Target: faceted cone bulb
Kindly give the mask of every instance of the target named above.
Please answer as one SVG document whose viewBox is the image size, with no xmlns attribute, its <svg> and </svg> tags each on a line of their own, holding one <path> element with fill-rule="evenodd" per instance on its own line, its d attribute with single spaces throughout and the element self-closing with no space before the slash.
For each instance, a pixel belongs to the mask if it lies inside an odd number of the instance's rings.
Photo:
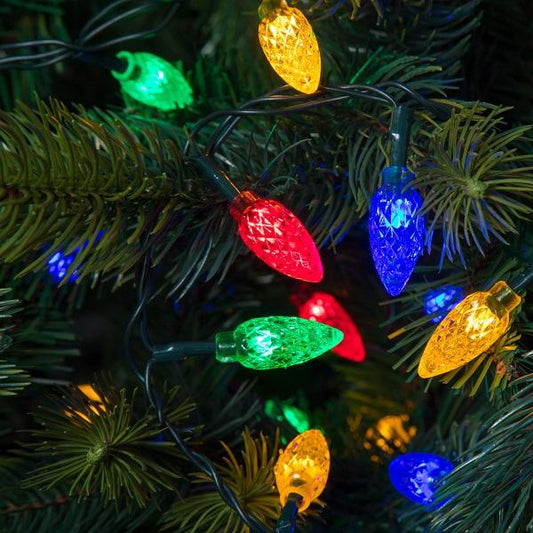
<svg viewBox="0 0 533 533">
<path fill-rule="evenodd" d="M 422 252 L 425 232 L 424 218 L 418 212 L 422 205 L 422 198 L 416 190 L 412 189 L 402 192 L 403 184 L 394 185 L 385 184 L 377 190 L 372 199 L 369 214 L 369 233 L 371 250 L 375 266 L 380 278 L 388 293 L 392 296 L 399 295 L 407 283 Z"/>
<path fill-rule="evenodd" d="M 263 16 L 258 29 L 259 41 L 268 61 L 279 76 L 288 84 L 299 91 L 308 94 L 314 93 L 317 89 L 320 82 L 321 70 L 321 59 L 319 47 L 311 25 L 300 10 L 288 7 L 285 1 L 281 1 L 278 8 L 269 10 L 263 6 L 268 2 L 263 2 L 259 12 Z"/>
<path fill-rule="evenodd" d="M 163 111 L 168 111 L 185 108 L 193 104 L 193 92 L 189 84 L 181 72 L 167 61 L 153 54 L 142 52 L 131 53 L 123 50 L 116 55 L 127 63 L 124 72 L 112 71 L 113 76 L 120 81 L 122 90 L 133 99 L 145 105 L 157 108 Z"/>
<path fill-rule="evenodd" d="M 299 494 L 303 501 L 299 507 L 299 512 L 306 510 L 309 506 L 322 492 L 326 486 L 330 464 L 330 455 L 327 441 L 319 430 L 311 429 L 299 435 L 289 443 L 278 459 L 275 468 L 275 477 L 282 507 L 286 503 L 290 494 Z"/>
<path fill-rule="evenodd" d="M 435 454 L 427 453 L 411 453 L 402 455 L 390 462 L 389 469 L 389 476 L 394 487 L 403 495 L 416 503 L 423 505 L 430 505 L 433 501 L 434 494 L 437 488 L 439 480 L 453 470 L 454 466 L 450 461 Z"/>
<path fill-rule="evenodd" d="M 299 306 L 298 313 L 301 318 L 312 320 L 329 325 L 342 331 L 345 339 L 331 350 L 340 356 L 355 362 L 362 362 L 365 358 L 365 348 L 360 334 L 354 322 L 348 313 L 335 297 L 325 292 L 318 291 L 311 294 L 310 298 Z"/>
<path fill-rule="evenodd" d="M 419 364 L 418 373 L 423 379 L 439 375 L 461 367 L 476 358 L 488 349 L 498 340 L 508 327 L 510 311 L 519 305 L 521 299 L 505 282 L 499 281 L 487 292 L 477 292 L 470 295 L 452 309 L 437 327 L 426 346 Z"/>
<path fill-rule="evenodd" d="M 309 282 L 320 282 L 323 276 L 323 269 L 321 259 L 317 248 L 312 238 L 303 224 L 292 212 L 278 202 L 259 198 L 249 191 L 244 191 L 232 201 L 230 208 L 231 215 L 237 220 L 239 233 L 246 246 L 260 259 L 272 268 L 287 276 Z"/>
<path fill-rule="evenodd" d="M 262 370 L 287 367 L 304 363 L 321 355 L 335 346 L 342 341 L 343 336 L 342 332 L 326 325 L 294 317 L 274 316 L 270 317 L 251 319 L 241 324 L 232 332 L 221 332 L 216 335 L 216 358 L 221 362 L 238 362 L 243 366 L 257 370 Z"/>
</svg>

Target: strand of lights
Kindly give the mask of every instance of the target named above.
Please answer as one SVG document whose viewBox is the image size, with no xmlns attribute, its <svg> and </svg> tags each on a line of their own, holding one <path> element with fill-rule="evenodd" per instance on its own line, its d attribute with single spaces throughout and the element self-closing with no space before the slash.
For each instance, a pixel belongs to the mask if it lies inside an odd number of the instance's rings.
<svg viewBox="0 0 533 533">
<path fill-rule="evenodd" d="M 521 298 L 504 281 L 499 281 L 487 291 L 482 291 L 471 294 L 454 307 L 436 328 L 425 348 L 418 366 L 418 375 L 423 378 L 430 378 L 460 368 L 480 355 L 487 350 L 498 340 L 508 327 L 510 318 L 510 312 L 520 304 Z"/>
<path fill-rule="evenodd" d="M 394 459 L 389 466 L 389 476 L 392 483 L 396 490 L 409 499 L 416 503 L 427 506 L 433 503 L 435 491 L 437 490 L 441 478 L 448 474 L 454 469 L 454 465 L 446 459 L 435 454 L 419 452 L 415 452 L 402 455 Z"/>
<path fill-rule="evenodd" d="M 278 459 L 274 469 L 276 485 L 280 495 L 280 500 L 283 510 L 275 532 L 292 531 L 290 526 L 294 524 L 297 513 L 305 511 L 309 506 L 323 491 L 327 482 L 330 466 L 330 454 L 327 441 L 319 430 L 312 429 L 298 435 L 289 443 Z"/>
<path fill-rule="evenodd" d="M 258 10 L 261 20 L 258 30 L 258 38 L 263 51 L 270 64 L 277 74 L 288 84 L 298 91 L 308 94 L 314 93 L 319 86 L 321 73 L 321 57 L 319 47 L 312 28 L 305 16 L 298 8 L 288 7 L 286 0 L 263 0 Z"/>
<path fill-rule="evenodd" d="M 215 167 L 211 159 L 204 157 L 195 160 L 211 181 L 230 201 L 230 214 L 237 221 L 239 234 L 245 245 L 260 259 L 273 269 L 289 277 L 309 282 L 320 282 L 323 276 L 322 262 L 316 245 L 305 227 L 294 213 L 277 201 L 260 198 L 251 191 L 240 191 L 220 169 Z"/>
<path fill-rule="evenodd" d="M 186 108 L 193 104 L 193 93 L 192 89 L 180 70 L 167 61 L 153 54 L 145 52 L 136 52 L 120 51 L 116 57 L 125 63 L 124 71 L 112 70 L 112 74 L 120 83 L 122 91 L 135 100 L 145 105 L 157 108 L 163 111 L 169 111 Z"/>
<path fill-rule="evenodd" d="M 345 309 L 334 296 L 328 293 L 321 291 L 310 292 L 302 289 L 291 296 L 291 299 L 298 309 L 298 315 L 302 318 L 319 322 L 343 331 L 344 337 L 343 341 L 332 349 L 333 352 L 342 357 L 355 362 L 361 362 L 365 359 L 366 353 L 362 339 L 358 329 L 351 317 Z"/>
</svg>

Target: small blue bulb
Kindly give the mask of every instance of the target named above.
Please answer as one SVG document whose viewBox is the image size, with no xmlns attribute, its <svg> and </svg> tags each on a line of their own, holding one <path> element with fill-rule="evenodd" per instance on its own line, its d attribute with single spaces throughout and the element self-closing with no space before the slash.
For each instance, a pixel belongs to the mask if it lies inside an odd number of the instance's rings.
<svg viewBox="0 0 533 533">
<path fill-rule="evenodd" d="M 386 174 L 393 166 L 384 170 L 384 184 L 377 190 L 372 199 L 369 214 L 369 227 L 370 245 L 375 266 L 380 278 L 388 293 L 392 296 L 399 295 L 407 283 L 422 252 L 425 232 L 424 217 L 419 214 L 423 202 L 419 193 L 415 189 L 402 190 L 409 178 L 405 179 L 399 183 L 387 183 Z"/>
<path fill-rule="evenodd" d="M 437 455 L 429 453 L 418 452 L 405 454 L 398 457 L 391 462 L 389 466 L 389 477 L 396 490 L 409 499 L 421 505 L 429 505 L 433 503 L 433 497 L 438 485 L 438 481 L 454 469 L 454 465 L 446 459 Z"/>
<path fill-rule="evenodd" d="M 67 273 L 68 270 L 75 258 L 77 249 L 74 254 L 64 255 L 62 251 L 57 252 L 49 259 L 47 263 L 49 272 L 57 283 L 61 282 Z M 78 276 L 76 271 L 70 276 L 69 281 L 74 281 Z"/>
<path fill-rule="evenodd" d="M 464 291 L 459 287 L 449 285 L 428 292 L 425 297 L 424 309 L 426 314 L 430 315 L 438 311 L 443 311 L 432 318 L 433 323 L 437 323 L 441 321 L 451 309 L 453 309 L 458 302 L 464 299 Z"/>
</svg>

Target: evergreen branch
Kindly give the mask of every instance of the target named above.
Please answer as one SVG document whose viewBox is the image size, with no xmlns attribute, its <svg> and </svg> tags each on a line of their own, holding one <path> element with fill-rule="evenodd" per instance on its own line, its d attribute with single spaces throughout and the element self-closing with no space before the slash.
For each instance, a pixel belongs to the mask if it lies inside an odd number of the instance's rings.
<svg viewBox="0 0 533 533">
<path fill-rule="evenodd" d="M 505 235 L 518 233 L 517 220 L 529 220 L 532 209 L 528 201 L 533 193 L 533 157 L 517 151 L 517 144 L 527 138 L 530 127 L 518 127 L 503 131 L 497 131 L 503 120 L 501 108 L 488 109 L 480 104 L 453 113 L 450 119 L 430 135 L 426 158 L 419 160 L 414 185 L 420 187 L 425 194 L 423 212 L 428 216 L 427 244 L 434 233 L 442 234 L 441 265 L 445 257 L 451 260 L 458 254 L 464 264 L 464 247 L 476 246 L 480 254 L 485 254 L 484 243 L 490 243 L 492 237 L 506 244 Z"/>
<path fill-rule="evenodd" d="M 26 372 L 12 364 L 7 363 L 6 361 L 0 360 L 0 396 L 8 396 L 16 394 L 30 384 L 29 376 Z"/>
<path fill-rule="evenodd" d="M 489 531 L 496 533 L 516 533 L 527 530 L 532 525 L 531 518 L 533 514 L 533 459 L 531 455 L 531 436 L 533 429 L 533 375 L 527 375 L 513 382 L 516 391 L 510 403 L 505 405 L 485 422 L 479 440 L 461 456 L 462 463 L 446 477 L 446 482 L 437 493 L 436 504 L 448 501 L 439 511 L 431 514 L 431 531 L 447 533 L 459 530 L 475 533 Z"/>
<path fill-rule="evenodd" d="M 36 421 L 43 428 L 32 431 L 34 441 L 26 443 L 43 461 L 24 485 L 51 488 L 64 483 L 69 483 L 69 495 L 76 495 L 80 498 L 99 492 L 105 503 L 113 499 L 118 506 L 119 501 L 133 502 L 141 508 L 162 489 L 175 490 L 175 480 L 181 477 L 175 460 L 182 458 L 176 447 L 169 442 L 157 440 L 161 432 L 154 414 L 149 411 L 135 421 L 132 407 L 135 397 L 135 390 L 127 400 L 125 388 L 120 391 L 96 389 L 102 402 L 97 402 L 88 398 L 75 389 L 62 397 L 55 399 L 55 408 L 41 407 L 34 416 Z M 189 403 L 184 403 L 169 411 L 169 415 L 176 423 L 182 423 L 193 408 Z M 178 394 L 175 388 L 170 394 L 169 402 Z"/>
<path fill-rule="evenodd" d="M 269 527 L 273 526 L 279 515 L 280 510 L 279 497 L 274 489 L 274 478 L 273 469 L 278 453 L 278 435 L 272 445 L 263 435 L 256 439 L 252 438 L 247 428 L 242 434 L 244 446 L 242 452 L 242 461 L 240 461 L 226 444 L 222 443 L 226 455 L 222 464 L 217 465 L 222 477 L 235 493 L 244 509 Z M 176 503 L 164 517 L 166 529 L 175 528 L 183 532 L 201 531 L 207 533 L 223 532 L 242 533 L 249 533 L 249 528 L 242 524 L 241 520 L 224 502 L 218 493 L 209 485 L 210 479 L 199 472 L 193 482 L 202 485 L 201 492 L 191 494 L 182 501 Z"/>
</svg>

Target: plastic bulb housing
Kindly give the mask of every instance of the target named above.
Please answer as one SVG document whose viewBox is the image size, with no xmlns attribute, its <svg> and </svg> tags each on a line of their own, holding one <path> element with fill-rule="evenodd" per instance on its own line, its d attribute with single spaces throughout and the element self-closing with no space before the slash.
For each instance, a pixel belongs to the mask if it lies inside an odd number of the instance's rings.
<svg viewBox="0 0 533 533">
<path fill-rule="evenodd" d="M 261 19 L 258 30 L 259 42 L 268 61 L 277 74 L 289 85 L 300 92 L 308 94 L 314 93 L 319 86 L 321 73 L 321 57 L 319 47 L 312 28 L 305 16 L 299 9 L 288 6 L 285 0 L 274 2 L 267 0 L 260 5 L 259 12 Z M 272 8 L 267 5 L 278 4 Z"/>
<path fill-rule="evenodd" d="M 56 252 L 55 254 L 51 256 L 47 263 L 49 273 L 56 283 L 60 283 L 65 277 L 76 256 L 78 249 L 76 249 L 73 254 L 66 255 L 61 251 Z M 78 276 L 77 271 L 74 271 L 69 277 L 69 281 L 75 281 Z"/>
<path fill-rule="evenodd" d="M 369 230 L 370 246 L 375 267 L 386 290 L 392 296 L 398 296 L 402 291 L 407 283 L 422 252 L 425 233 L 425 225 L 424 218 L 419 213 L 423 203 L 420 195 L 415 189 L 402 190 L 412 176 L 408 174 L 400 183 L 391 183 L 388 176 L 397 171 L 397 167 L 389 167 L 383 171 L 383 185 L 377 190 L 372 199 L 369 214 Z"/>
<path fill-rule="evenodd" d="M 189 84 L 181 72 L 169 62 L 155 55 L 144 52 L 133 53 L 121 50 L 116 56 L 127 64 L 124 72 L 112 71 L 112 75 L 119 81 L 123 91 L 133 99 L 145 105 L 153 107 L 163 111 L 169 111 L 189 107 L 193 102 L 193 92 Z"/>
<path fill-rule="evenodd" d="M 431 315 L 439 311 L 443 311 L 432 318 L 432 322 L 437 323 L 441 321 L 445 317 L 447 313 L 453 309 L 458 302 L 464 298 L 464 291 L 459 287 L 451 285 L 430 291 L 426 295 L 424 301 L 424 310 L 427 315 Z"/>
<path fill-rule="evenodd" d="M 323 269 L 321 259 L 317 248 L 312 238 L 305 227 L 296 216 L 279 202 L 260 198 L 250 191 L 243 191 L 230 203 L 230 214 L 237 220 L 239 233 L 245 245 L 260 259 L 272 268 L 285 275 L 297 279 L 309 282 L 320 282 L 323 277 Z"/>
<path fill-rule="evenodd" d="M 389 466 L 389 476 L 392 483 L 396 490 L 409 499 L 421 505 L 429 505 L 433 503 L 434 498 L 434 494 L 438 486 L 439 480 L 454 469 L 454 465 L 446 459 L 435 454 L 418 452 L 420 453 L 411 453 L 402 455 L 394 459 Z"/>
<path fill-rule="evenodd" d="M 487 291 L 476 292 L 468 296 L 452 309 L 437 327 L 426 346 L 422 355 L 418 369 L 419 376 L 423 378 L 433 377 L 461 367 L 474 359 L 490 348 L 501 336 L 509 326 L 510 312 L 520 304 L 521 299 L 504 281 L 500 281 Z"/>
<path fill-rule="evenodd" d="M 216 358 L 221 362 L 237 362 L 246 367 L 257 370 L 263 370 L 287 367 L 304 363 L 323 354 L 342 341 L 343 335 L 341 331 L 323 324 L 294 317 L 274 316 L 252 319 L 241 324 L 232 332 L 221 332 L 216 335 Z"/>
<path fill-rule="evenodd" d="M 333 295 L 324 292 L 317 291 L 312 293 L 309 298 L 298 306 L 298 313 L 301 318 L 326 324 L 342 331 L 344 335 L 344 340 L 332 349 L 333 352 L 342 357 L 355 362 L 362 362 L 365 358 L 366 354 L 364 345 L 360 334 L 354 322 L 349 314 Z"/>
<path fill-rule="evenodd" d="M 326 485 L 329 473 L 330 463 L 330 455 L 327 441 L 319 430 L 311 429 L 299 435 L 289 443 L 278 459 L 275 466 L 275 477 L 282 507 L 287 501 L 290 494 L 296 494 L 302 497 L 302 501 L 298 508 L 299 512 L 306 510 L 309 506 L 322 492 Z"/>
</svg>

